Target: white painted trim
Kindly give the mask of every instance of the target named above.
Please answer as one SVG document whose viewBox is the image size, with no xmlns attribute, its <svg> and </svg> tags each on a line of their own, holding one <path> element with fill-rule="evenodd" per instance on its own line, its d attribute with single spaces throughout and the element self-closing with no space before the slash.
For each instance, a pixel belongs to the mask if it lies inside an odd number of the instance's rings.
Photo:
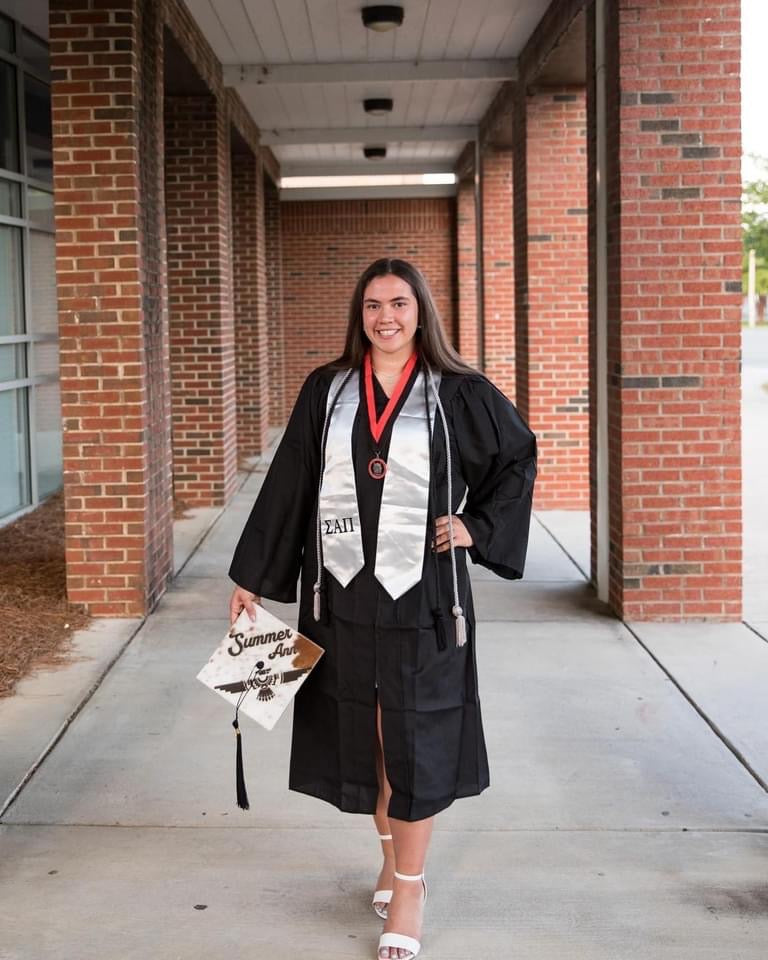
<svg viewBox="0 0 768 960">
<path fill-rule="evenodd" d="M 605 12 L 606 0 L 595 0 L 596 163 L 596 337 L 596 506 L 597 598 L 607 603 L 609 599 L 610 497 L 608 447 L 608 412 L 607 305 L 608 283 L 607 244 L 607 195 L 606 172 L 607 154 L 605 44 Z"/>
<path fill-rule="evenodd" d="M 225 65 L 223 71 L 225 85 L 235 87 L 270 84 L 387 83 L 444 80 L 506 81 L 518 79 L 517 59 L 470 59 L 469 60 L 389 61 L 281 64 L 244 63 Z"/>
<path fill-rule="evenodd" d="M 305 200 L 360 199 L 392 199 L 426 197 L 440 197 L 455 196 L 457 191 L 457 185 L 441 185 L 434 185 L 363 187 L 299 188 L 281 189 L 279 193 L 280 201 Z"/>
<path fill-rule="evenodd" d="M 467 141 L 476 139 L 478 129 L 473 125 L 392 126 L 388 127 L 379 125 L 368 127 L 311 128 L 295 129 L 286 128 L 261 131 L 260 142 L 261 146 L 272 146 L 306 144 L 358 143 L 369 145 L 381 145 L 394 142 L 443 141 Z"/>
</svg>

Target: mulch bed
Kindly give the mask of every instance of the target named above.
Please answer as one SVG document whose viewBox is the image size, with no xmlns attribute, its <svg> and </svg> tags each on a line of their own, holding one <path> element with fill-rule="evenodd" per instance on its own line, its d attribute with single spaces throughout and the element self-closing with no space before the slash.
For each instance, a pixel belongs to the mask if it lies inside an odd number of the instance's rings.
<svg viewBox="0 0 768 960">
<path fill-rule="evenodd" d="M 87 625 L 92 618 L 80 606 L 67 602 L 65 584 L 63 493 L 59 492 L 33 511 L 0 529 L 0 641 L 0 697 L 9 696 L 20 679 L 37 667 L 50 666 L 66 662 L 71 652 L 71 634 Z"/>
<path fill-rule="evenodd" d="M 18 681 L 38 667 L 49 667 L 72 661 L 71 637 L 74 632 L 87 626 L 93 619 L 80 604 L 70 603 L 66 598 L 63 491 L 59 491 L 38 508 L 0 529 L 0 697 L 11 696 Z M 183 516 L 187 505 L 178 499 L 174 504 L 174 518 Z"/>
</svg>

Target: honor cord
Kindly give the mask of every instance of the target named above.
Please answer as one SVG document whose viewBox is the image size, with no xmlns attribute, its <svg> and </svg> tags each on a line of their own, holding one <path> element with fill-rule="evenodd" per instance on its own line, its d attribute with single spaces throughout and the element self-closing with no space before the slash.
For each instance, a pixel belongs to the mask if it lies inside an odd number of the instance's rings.
<svg viewBox="0 0 768 960">
<path fill-rule="evenodd" d="M 466 643 L 466 625 L 463 610 L 459 603 L 458 585 L 452 516 L 452 467 L 450 439 L 444 410 L 437 391 L 431 369 L 427 363 L 427 371 L 429 379 L 439 412 L 444 433 L 446 445 L 447 471 L 447 485 L 449 541 L 452 572 L 454 603 L 452 613 L 455 619 L 456 631 L 456 645 L 460 647 Z"/>
</svg>

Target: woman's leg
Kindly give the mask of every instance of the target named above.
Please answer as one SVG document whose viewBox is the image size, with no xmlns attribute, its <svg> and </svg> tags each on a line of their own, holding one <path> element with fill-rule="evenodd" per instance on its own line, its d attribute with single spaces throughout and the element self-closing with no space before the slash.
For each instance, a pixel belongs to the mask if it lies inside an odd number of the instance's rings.
<svg viewBox="0 0 768 960">
<path fill-rule="evenodd" d="M 404 821 L 391 818 L 387 819 L 393 839 L 395 869 L 401 874 L 414 875 L 423 872 L 428 847 L 434 823 L 434 816 L 417 821 Z M 384 932 L 395 932 L 419 939 L 421 934 L 421 924 L 423 904 L 423 887 L 421 882 L 397 879 L 393 876 L 393 897 L 388 909 L 387 919 L 384 926 Z M 378 827 L 383 796 L 387 796 L 383 808 L 385 815 L 391 792 L 384 767 L 380 708 L 377 703 L 377 725 L 379 741 L 377 750 L 381 763 L 380 791 L 376 817 Z M 383 947 L 378 955 L 383 960 L 399 960 L 411 954 L 405 949 Z"/>
<path fill-rule="evenodd" d="M 379 836 L 391 834 L 390 824 L 387 813 L 388 806 L 391 795 L 391 789 L 385 775 L 381 739 L 380 711 L 377 703 L 377 730 L 378 734 L 376 744 L 376 765 L 379 788 L 376 811 L 374 818 L 375 825 Z M 393 840 L 380 840 L 384 858 L 384 862 L 376 884 L 375 890 L 392 890 L 395 862 Z"/>
</svg>

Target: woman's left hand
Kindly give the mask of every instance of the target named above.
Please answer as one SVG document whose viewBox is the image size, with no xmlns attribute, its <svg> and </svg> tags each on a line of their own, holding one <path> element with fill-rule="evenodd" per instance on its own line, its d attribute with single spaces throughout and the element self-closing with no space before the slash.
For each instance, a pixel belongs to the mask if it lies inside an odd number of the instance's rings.
<svg viewBox="0 0 768 960">
<path fill-rule="evenodd" d="M 436 552 L 442 552 L 450 549 L 449 526 L 449 517 L 446 515 L 437 518 L 435 522 L 436 530 L 436 538 L 432 545 Z M 469 532 L 460 518 L 456 515 L 452 515 L 452 523 L 454 539 L 454 546 L 459 547 L 468 547 L 473 545 L 473 540 Z"/>
</svg>

